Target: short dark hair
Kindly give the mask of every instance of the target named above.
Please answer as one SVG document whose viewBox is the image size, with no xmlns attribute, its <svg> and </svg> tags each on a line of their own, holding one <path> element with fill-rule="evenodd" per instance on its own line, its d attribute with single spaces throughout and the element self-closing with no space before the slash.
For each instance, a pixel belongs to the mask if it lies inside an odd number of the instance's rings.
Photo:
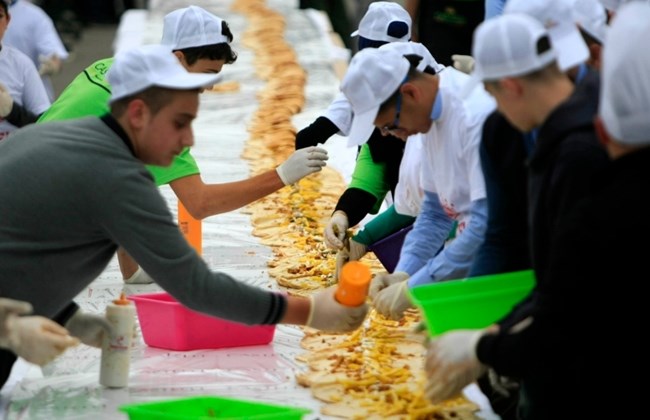
<svg viewBox="0 0 650 420">
<path fill-rule="evenodd" d="M 385 101 L 381 104 L 378 112 L 382 112 L 389 107 L 397 103 L 397 98 L 401 89 L 398 87 L 394 93 Z M 409 70 L 405 79 L 405 82 L 409 80 L 415 79 L 421 77 L 420 73 L 414 66 L 410 66 Z M 400 86 L 401 88 L 401 83 Z"/>
<path fill-rule="evenodd" d="M 226 64 L 231 64 L 235 62 L 237 58 L 236 52 L 232 50 L 230 43 L 233 41 L 234 37 L 226 21 L 222 21 L 222 28 L 221 32 L 228 40 L 228 42 L 181 49 L 175 51 L 180 51 L 184 54 L 186 62 L 190 65 L 196 63 L 199 59 L 220 60 L 224 60 Z"/>
<path fill-rule="evenodd" d="M 5 14 L 8 14 L 8 7 L 10 2 L 8 1 L 10 0 L 0 0 L 0 8 L 2 8 L 4 10 Z"/>
<path fill-rule="evenodd" d="M 154 115 L 167 105 L 172 102 L 174 95 L 178 90 L 160 87 L 156 86 L 152 86 L 142 91 L 117 100 L 111 104 L 111 113 L 117 118 L 123 115 L 127 108 L 130 102 L 136 99 L 141 99 L 149 108 Z"/>
</svg>

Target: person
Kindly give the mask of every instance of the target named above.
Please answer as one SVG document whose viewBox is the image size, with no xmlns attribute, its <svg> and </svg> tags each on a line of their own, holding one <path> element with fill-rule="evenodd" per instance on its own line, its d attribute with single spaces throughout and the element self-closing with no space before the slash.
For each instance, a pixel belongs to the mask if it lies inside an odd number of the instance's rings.
<svg viewBox="0 0 650 420">
<path fill-rule="evenodd" d="M 14 130 L 35 121 L 50 105 L 47 94 L 34 65 L 25 54 L 5 43 L 4 38 L 11 19 L 8 9 L 9 2 L 5 0 L 0 0 L 0 140 L 4 139 Z"/>
<path fill-rule="evenodd" d="M 453 61 L 452 55 L 469 55 L 471 50 L 472 34 L 477 25 L 483 21 L 485 14 L 485 0 L 448 0 L 442 1 L 420 0 L 405 0 L 405 8 L 411 16 L 412 20 L 416 23 L 414 27 L 414 40 L 425 45 L 438 62 L 446 66 L 451 66 Z"/>
<path fill-rule="evenodd" d="M 157 185 L 169 184 L 171 188 L 182 204 L 194 218 L 199 219 L 236 209 L 248 204 L 321 169 L 326 164 L 327 153 L 323 148 L 311 147 L 294 153 L 284 162 L 276 168 L 245 180 L 219 184 L 207 184 L 203 182 L 197 164 L 187 147 L 174 160 L 170 167 L 147 165 Z M 198 6 L 188 6 L 171 12 L 164 17 L 162 44 L 173 50 L 180 62 L 191 72 L 204 73 L 219 73 L 224 65 L 232 63 L 238 58 L 230 46 L 233 37 L 226 22 Z M 107 100 L 112 89 L 105 77 L 113 62 L 113 57 L 95 62 L 78 75 L 37 122 L 42 122 L 74 118 L 89 115 L 101 115 L 107 111 Z M 126 283 L 152 283 L 152 278 L 123 250 L 119 250 L 118 255 L 121 271 Z"/>
<path fill-rule="evenodd" d="M 541 419 L 557 417 L 559 410 L 567 405 L 565 400 L 576 392 L 573 375 L 568 381 L 566 375 L 574 370 L 575 355 L 560 356 L 559 352 L 570 348 L 577 323 L 563 317 L 574 310 L 568 307 L 585 297 L 570 294 L 590 284 L 578 278 L 558 283 L 549 270 L 557 249 L 553 237 L 586 195 L 593 177 L 609 164 L 606 153 L 596 139 L 593 122 L 598 104 L 580 86 L 576 86 L 558 66 L 560 54 L 552 47 L 550 35 L 538 20 L 524 14 L 507 13 L 479 25 L 474 36 L 475 80 L 483 81 L 486 89 L 495 97 L 499 109 L 514 127 L 523 133 L 539 126 L 537 139 L 528 164 L 529 203 L 527 211 L 530 229 L 530 254 L 536 280 L 533 292 L 496 324 L 485 329 L 451 331 L 432 341 L 427 352 L 426 368 L 428 377 L 427 396 L 434 402 L 446 399 L 486 372 L 488 366 L 499 374 L 514 378 L 520 382 L 518 415 L 523 419 Z"/>
<path fill-rule="evenodd" d="M 395 187 L 393 204 L 359 229 L 351 238 L 343 240 L 345 244 L 337 254 L 337 262 L 336 266 L 337 274 L 344 263 L 362 258 L 372 246 L 378 242 L 395 234 L 391 239 L 397 248 L 405 230 L 397 234 L 400 230 L 410 228 L 420 210 L 423 198 L 423 191 L 420 179 L 422 160 L 423 140 L 423 134 L 418 133 L 413 135 L 405 142 L 404 151 L 399 167 L 399 176 Z M 379 48 L 396 51 L 404 56 L 421 72 L 434 75 L 443 70 L 444 66 L 437 63 L 428 50 L 423 44 L 411 41 L 388 43 Z M 383 261 L 386 271 L 393 272 L 392 260 L 387 263 Z"/>
<path fill-rule="evenodd" d="M 349 136 L 349 144 L 360 146 L 351 181 L 339 199 L 332 214 L 325 227 L 323 236 L 326 244 L 329 248 L 336 251 L 340 262 L 347 259 L 344 255 L 354 255 L 354 251 L 344 240 L 349 228 L 357 225 L 369 214 L 377 214 L 389 192 L 393 195 L 398 181 L 400 164 L 404 151 L 404 142 L 398 138 L 391 136 L 385 138 L 379 130 L 375 130 L 369 135 L 364 133 L 362 138 L 350 131 L 353 115 L 347 98 L 341 92 L 330 105 L 323 115 L 319 116 L 314 122 L 297 133 L 295 143 L 297 149 L 324 143 L 334 134 L 339 133 Z M 378 47 L 392 43 L 407 43 L 411 37 L 411 20 L 405 9 L 395 2 L 379 1 L 370 4 L 359 24 L 358 30 L 352 33 L 351 37 L 358 37 L 359 50 Z M 404 226 L 411 224 L 413 219 L 409 217 L 402 219 Z"/>
<path fill-rule="evenodd" d="M 425 133 L 421 178 L 424 195 L 422 206 L 412 229 L 405 238 L 397 267 L 392 274 L 382 273 L 375 276 L 370 286 L 369 295 L 378 312 L 393 319 L 400 319 L 406 309 L 412 306 L 407 289 L 420 284 L 462 277 L 466 275 L 476 249 L 482 240 L 485 225 L 486 209 L 483 178 L 478 161 L 478 144 L 484 119 L 494 108 L 494 101 L 481 89 L 476 89 L 468 98 L 460 99 L 459 92 L 468 80 L 468 76 L 450 67 L 435 75 L 423 73 L 412 67 L 407 59 L 395 51 L 380 48 L 359 52 L 353 59 L 340 87 L 352 105 L 354 116 L 351 130 L 372 130 L 372 126 L 380 127 L 383 133 L 390 133 L 403 139 L 417 133 Z M 458 234 L 448 247 L 442 247 L 452 228 L 453 220 L 458 220 Z"/>
<path fill-rule="evenodd" d="M 32 306 L 27 302 L 4 298 L 0 297 L 0 348 L 10 351 L 28 362 L 42 366 L 48 363 L 69 348 L 79 344 L 79 339 L 70 336 L 67 330 L 55 322 L 45 317 L 33 315 L 27 316 L 32 313 Z"/>
<path fill-rule="evenodd" d="M 10 12 L 12 17 L 12 23 L 7 30 L 4 41 L 9 45 L 25 53 L 32 61 L 37 68 L 48 95 L 50 102 L 54 101 L 56 96 L 52 82 L 51 76 L 59 73 L 64 62 L 68 59 L 69 55 L 52 20 L 43 9 L 29 1 L 23 0 L 11 0 Z"/>
<path fill-rule="evenodd" d="M 226 274 L 212 271 L 185 239 L 175 223 L 165 201 L 144 164 L 169 165 L 176 154 L 193 145 L 192 122 L 197 115 L 200 89 L 216 82 L 218 75 L 189 73 L 167 46 L 151 45 L 132 49 L 118 54 L 106 78 L 111 85 L 110 112 L 102 116 L 35 124 L 23 128 L 0 144 L 0 176 L 13 179 L 0 193 L 0 289 L 5 297 L 30 302 L 35 313 L 57 321 L 84 344 L 98 347 L 107 325 L 104 316 L 85 314 L 72 300 L 104 270 L 119 246 L 135 257 L 165 291 L 192 310 L 247 324 L 298 324 L 329 331 L 350 331 L 362 324 L 368 306 L 346 307 L 335 302 L 333 287 L 306 298 L 284 295 L 238 281 Z M 0 365 L 11 367 L 16 355 L 4 352 Z"/>
<path fill-rule="evenodd" d="M 488 212 L 487 227 L 484 240 L 477 252 L 469 273 L 473 277 L 532 269 L 532 263 L 530 255 L 527 213 L 528 199 L 527 176 L 527 161 L 534 148 L 537 129 L 523 134 L 518 130 L 497 110 L 488 117 L 484 125 L 480 148 L 481 167 L 485 178 Z M 596 44 L 595 38 L 588 33 L 604 34 L 604 9 L 594 0 L 578 0 L 573 3 L 569 14 L 569 3 L 554 1 L 548 3 L 549 9 L 557 12 L 537 20 L 544 22 L 553 22 L 554 27 L 560 27 L 565 36 L 553 38 L 553 33 L 549 34 L 555 50 L 569 49 L 569 53 L 578 51 L 567 34 L 581 35 L 589 47 L 590 55 L 586 62 L 588 69 L 582 72 L 568 72 L 576 76 L 580 75 L 582 80 L 574 80 L 578 88 L 589 94 L 597 102 L 599 87 L 598 69 L 602 39 Z M 477 380 L 478 385 L 490 401 L 493 409 L 503 420 L 516 419 L 518 391 L 517 381 L 496 374 L 491 370 Z M 583 65 L 584 54 L 574 54 L 571 59 L 564 60 L 564 67 L 560 66 L 560 70 L 565 71 Z M 580 33 L 574 26 L 574 20 L 580 27 Z"/>
</svg>

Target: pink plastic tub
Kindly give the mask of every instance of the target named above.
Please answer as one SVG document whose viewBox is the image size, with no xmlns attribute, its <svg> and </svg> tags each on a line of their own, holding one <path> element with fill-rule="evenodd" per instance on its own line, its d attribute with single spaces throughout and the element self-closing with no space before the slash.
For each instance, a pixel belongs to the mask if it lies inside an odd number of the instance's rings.
<svg viewBox="0 0 650 420">
<path fill-rule="evenodd" d="M 138 318 L 145 343 L 152 347 L 174 350 L 214 349 L 219 348 L 268 344 L 273 338 L 275 330 L 275 325 L 250 326 L 199 313 L 191 310 L 182 305 L 166 292 L 132 295 L 127 298 L 135 302 Z"/>
</svg>

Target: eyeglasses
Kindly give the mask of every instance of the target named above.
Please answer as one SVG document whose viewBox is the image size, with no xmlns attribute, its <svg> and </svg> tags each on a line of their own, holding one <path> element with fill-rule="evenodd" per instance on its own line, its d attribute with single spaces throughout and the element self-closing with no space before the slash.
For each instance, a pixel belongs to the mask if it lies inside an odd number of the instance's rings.
<svg viewBox="0 0 650 420">
<path fill-rule="evenodd" d="M 401 91 L 398 95 L 396 102 L 396 111 L 394 119 L 392 125 L 386 125 L 380 129 L 383 136 L 390 135 L 394 135 L 399 129 L 399 124 L 401 108 L 402 100 L 402 96 Z"/>
</svg>

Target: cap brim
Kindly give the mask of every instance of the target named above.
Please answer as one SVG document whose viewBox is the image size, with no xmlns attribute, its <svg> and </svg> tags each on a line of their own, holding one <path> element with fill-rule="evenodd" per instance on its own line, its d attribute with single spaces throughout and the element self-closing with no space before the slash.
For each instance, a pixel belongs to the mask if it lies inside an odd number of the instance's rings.
<svg viewBox="0 0 650 420">
<path fill-rule="evenodd" d="M 575 67 L 587 61 L 589 57 L 589 50 L 578 29 L 574 24 L 560 24 L 548 30 L 552 44 L 557 54 L 558 67 L 564 72 L 571 68 Z"/>
<path fill-rule="evenodd" d="M 359 114 L 354 114 L 348 139 L 348 146 L 359 146 L 365 144 L 368 140 L 374 129 L 374 121 L 379 110 L 379 105 Z"/>
<path fill-rule="evenodd" d="M 217 74 L 184 73 L 169 77 L 154 83 L 154 85 L 171 89 L 183 90 L 190 89 L 197 89 L 209 87 L 217 83 L 221 79 L 221 75 Z"/>
</svg>

